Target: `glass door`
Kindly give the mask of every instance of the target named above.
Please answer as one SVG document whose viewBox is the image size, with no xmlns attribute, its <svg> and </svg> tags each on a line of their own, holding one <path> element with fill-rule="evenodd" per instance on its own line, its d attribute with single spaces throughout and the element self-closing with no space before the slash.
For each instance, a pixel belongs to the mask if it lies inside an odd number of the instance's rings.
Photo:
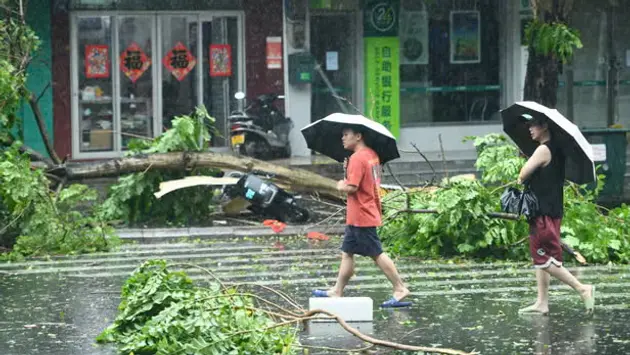
<svg viewBox="0 0 630 355">
<path fill-rule="evenodd" d="M 171 123 L 174 117 L 192 113 L 199 104 L 199 61 L 198 30 L 198 15 L 162 15 L 160 19 L 160 72 L 161 83 L 160 88 L 162 122 L 158 123 L 162 132 L 172 127 Z"/>
<path fill-rule="evenodd" d="M 311 12 L 310 23 L 310 34 L 311 52 L 324 74 L 330 82 L 336 94 L 349 100 L 358 107 L 354 86 L 357 81 L 356 40 L 356 15 L 352 12 L 327 12 Z M 339 99 L 335 98 L 322 74 L 316 73 L 314 77 L 312 88 L 312 103 L 311 108 L 312 120 L 316 120 L 341 110 Z M 343 103 L 340 104 L 348 109 L 350 113 L 354 113 L 352 107 Z"/>
<path fill-rule="evenodd" d="M 201 44 L 200 55 L 202 59 L 200 68 L 201 92 L 201 102 L 206 108 L 211 116 L 216 120 L 215 125 L 221 136 L 213 137 L 212 142 L 212 147 L 227 147 L 230 126 L 227 119 L 231 112 L 240 108 L 240 101 L 233 98 L 236 92 L 243 91 L 242 75 L 243 71 L 241 42 L 242 34 L 242 18 L 239 14 L 229 15 L 214 15 L 201 17 L 199 40 Z"/>
<path fill-rule="evenodd" d="M 625 40 L 630 34 L 630 22 L 624 21 L 630 13 L 627 7 L 610 5 L 595 7 L 586 0 L 580 0 L 576 2 L 571 21 L 574 27 L 579 29 L 583 48 L 575 52 L 572 65 L 566 72 L 568 88 L 561 88 L 561 93 L 565 91 L 569 94 L 566 99 L 559 95 L 559 101 L 566 101 L 569 114 L 578 126 L 583 128 L 630 127 L 630 48 Z"/>
<path fill-rule="evenodd" d="M 96 155 L 109 154 L 115 150 L 115 141 L 113 132 L 115 132 L 114 106 L 114 89 L 111 65 L 116 61 L 116 55 L 112 48 L 113 41 L 112 36 L 113 19 L 109 16 L 79 16 L 74 19 L 73 34 L 73 45 L 74 49 L 73 58 L 73 101 L 74 120 L 73 144 L 75 153 Z"/>
<path fill-rule="evenodd" d="M 126 149 L 129 141 L 133 139 L 154 137 L 154 82 L 156 66 L 159 69 L 159 63 L 154 56 L 155 16 L 133 16 L 121 16 L 117 18 L 117 24 L 118 30 L 116 34 L 120 56 L 117 66 L 117 98 L 116 117 L 120 117 L 113 125 L 119 133 L 116 138 L 117 151 Z"/>
</svg>

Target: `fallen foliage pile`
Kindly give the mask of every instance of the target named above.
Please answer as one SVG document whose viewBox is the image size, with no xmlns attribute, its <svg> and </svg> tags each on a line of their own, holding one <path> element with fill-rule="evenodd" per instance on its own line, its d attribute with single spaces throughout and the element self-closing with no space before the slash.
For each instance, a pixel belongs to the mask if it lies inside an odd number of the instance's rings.
<svg viewBox="0 0 630 355">
<path fill-rule="evenodd" d="M 389 192 L 383 199 L 384 213 L 386 220 L 379 233 L 391 252 L 402 255 L 433 258 L 454 257 L 524 260 L 528 258 L 527 244 L 528 226 L 524 218 L 514 220 L 514 216 L 501 214 L 500 197 L 506 187 L 514 184 L 519 172 L 525 161 L 519 154 L 518 148 L 512 144 L 503 135 L 491 134 L 483 137 L 472 137 L 478 154 L 476 166 L 481 174 L 481 179 L 446 179 L 438 189 L 426 189 Z M 620 262 L 625 263 L 630 261 L 630 207 L 623 205 L 613 209 L 606 209 L 596 203 L 604 184 L 604 175 L 599 175 L 597 186 L 579 186 L 569 182 L 564 188 L 565 212 L 561 230 L 563 240 L 583 254 L 590 263 Z"/>
<path fill-rule="evenodd" d="M 174 264 L 170 267 L 194 267 L 206 272 L 213 281 L 207 287 L 195 286 L 185 273 L 169 271 L 165 260 L 152 260 L 145 263 L 132 274 L 123 287 L 119 313 L 114 322 L 97 337 L 99 343 L 115 343 L 121 354 L 242 354 L 296 354 L 298 349 L 310 347 L 299 343 L 298 336 L 303 323 L 317 316 L 328 317 L 335 320 L 351 334 L 372 345 L 404 350 L 459 355 L 468 353 L 457 350 L 406 345 L 376 339 L 362 334 L 335 315 L 322 310 L 305 310 L 284 293 L 267 287 L 250 284 L 238 284 L 226 287 L 211 271 L 192 264 Z M 287 304 L 286 308 L 250 291 L 255 286 Z"/>
</svg>

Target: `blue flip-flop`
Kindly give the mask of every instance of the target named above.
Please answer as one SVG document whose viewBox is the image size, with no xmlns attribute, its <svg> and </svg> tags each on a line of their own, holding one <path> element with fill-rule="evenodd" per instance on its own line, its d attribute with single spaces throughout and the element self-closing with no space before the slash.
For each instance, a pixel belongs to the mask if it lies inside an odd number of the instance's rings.
<svg viewBox="0 0 630 355">
<path fill-rule="evenodd" d="M 315 289 L 317 290 L 312 290 L 312 296 L 317 297 L 329 297 L 327 291 L 321 290 Z"/>
<path fill-rule="evenodd" d="M 408 307 L 412 305 L 412 302 L 406 301 L 400 301 L 395 298 L 396 297 L 391 297 L 391 298 L 383 303 L 382 303 L 380 307 L 385 308 L 397 308 Z"/>
</svg>

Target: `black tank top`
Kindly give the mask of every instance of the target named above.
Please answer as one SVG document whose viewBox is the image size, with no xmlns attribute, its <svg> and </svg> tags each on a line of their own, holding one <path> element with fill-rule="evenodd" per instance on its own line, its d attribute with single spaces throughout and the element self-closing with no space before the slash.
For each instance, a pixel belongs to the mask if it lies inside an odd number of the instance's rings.
<svg viewBox="0 0 630 355">
<path fill-rule="evenodd" d="M 565 176 L 565 160 L 564 156 L 559 148 L 549 141 L 544 143 L 549 149 L 551 153 L 551 162 L 545 167 L 541 167 L 536 170 L 529 181 L 529 186 L 532 193 L 537 197 L 539 204 L 539 211 L 538 215 L 547 216 L 554 218 L 561 218 L 563 215 L 563 192 Z"/>
</svg>

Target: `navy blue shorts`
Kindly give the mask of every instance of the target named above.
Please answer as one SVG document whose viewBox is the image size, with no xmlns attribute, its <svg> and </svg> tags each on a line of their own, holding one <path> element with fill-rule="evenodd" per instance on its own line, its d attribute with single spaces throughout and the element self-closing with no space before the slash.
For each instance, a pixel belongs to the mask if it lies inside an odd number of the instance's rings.
<svg viewBox="0 0 630 355">
<path fill-rule="evenodd" d="M 377 232 L 375 227 L 358 227 L 347 225 L 345 229 L 345 233 L 341 249 L 344 252 L 348 254 L 355 254 L 370 257 L 375 257 L 379 255 L 383 252 L 381 242 L 378 237 Z"/>
</svg>

